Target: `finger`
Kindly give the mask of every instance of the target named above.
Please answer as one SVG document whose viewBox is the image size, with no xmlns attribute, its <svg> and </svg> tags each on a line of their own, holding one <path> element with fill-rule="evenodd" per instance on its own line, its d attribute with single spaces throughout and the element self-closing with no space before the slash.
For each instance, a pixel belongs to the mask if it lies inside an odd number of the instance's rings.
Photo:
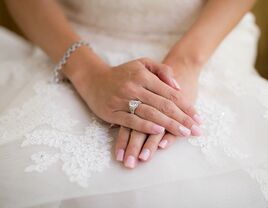
<svg viewBox="0 0 268 208">
<path fill-rule="evenodd" d="M 180 90 L 181 88 L 175 79 L 174 80 L 173 73 L 173 69 L 169 66 L 165 64 L 157 63 L 151 60 L 151 59 L 146 58 L 142 58 L 138 60 L 149 70 L 156 75 L 159 79 L 175 89 Z"/>
<path fill-rule="evenodd" d="M 159 112 L 156 117 L 156 112 L 147 108 L 142 111 L 141 110 L 140 108 L 145 106 L 143 106 L 139 105 L 137 109 L 136 110 L 136 114 L 140 116 L 140 117 L 153 122 L 164 127 L 169 131 L 175 135 L 179 136 L 179 134 L 175 132 L 182 131 L 184 132 L 181 132 L 182 135 L 187 136 L 187 130 L 190 129 L 193 136 L 200 136 L 201 134 L 201 130 L 198 126 L 196 121 L 192 119 L 189 115 L 186 114 L 172 102 L 168 100 L 145 89 L 140 92 L 141 94 L 138 95 L 143 104 L 146 104 L 153 107 L 162 113 L 160 117 Z M 182 125 L 177 125 L 177 130 L 173 128 L 175 124 L 172 120 L 174 120 L 181 124 Z M 168 117 L 170 119 L 164 119 L 164 115 Z M 187 128 L 187 129 L 185 129 L 180 126 L 183 126 Z"/>
<path fill-rule="evenodd" d="M 111 123 L 109 127 L 109 128 L 113 129 L 111 128 L 116 128 L 121 127 L 119 125 Z"/>
<path fill-rule="evenodd" d="M 145 140 L 147 136 L 148 135 L 134 130 L 131 133 L 128 145 L 127 146 L 125 155 L 124 159 L 124 163 L 125 167 L 131 168 L 135 168 L 137 164 L 137 159 L 139 154 L 141 150 Z"/>
<path fill-rule="evenodd" d="M 163 134 L 154 135 L 150 135 L 145 142 L 142 149 L 141 153 L 139 155 L 139 159 L 143 160 L 141 161 L 146 161 L 152 158 L 153 154 L 154 154 L 158 147 L 159 143 L 165 134 L 166 133 L 161 133 Z"/>
<path fill-rule="evenodd" d="M 118 111 L 116 112 L 115 113 L 115 117 L 116 123 L 122 126 L 127 127 L 131 129 L 139 131 L 143 133 L 150 134 L 157 134 L 161 133 L 165 131 L 165 128 L 154 123 L 150 121 L 143 119 L 138 116 L 134 114 L 129 113 L 122 111 Z"/>
<path fill-rule="evenodd" d="M 116 142 L 115 148 L 116 160 L 119 161 L 123 161 L 126 147 L 127 147 L 128 142 L 130 135 L 130 129 L 128 128 L 124 128 L 126 127 L 121 126 L 119 132 L 118 131 L 118 136 Z"/>
<path fill-rule="evenodd" d="M 177 121 L 167 116 L 156 109 L 146 104 L 140 104 L 137 109 L 136 108 L 135 114 L 144 119 L 150 120 L 151 121 L 159 125 L 164 127 L 165 129 L 175 135 L 180 136 L 187 137 L 191 135 L 191 130 L 187 128 L 181 124 Z M 182 114 L 184 114 L 183 111 Z"/>
<path fill-rule="evenodd" d="M 168 133 L 166 133 L 163 137 L 158 146 L 162 149 L 168 148 L 169 147 L 174 143 L 177 138 L 175 135 Z"/>
<path fill-rule="evenodd" d="M 163 82 L 156 78 L 154 78 L 152 77 L 151 81 L 146 83 L 145 87 L 152 92 L 167 99 L 171 101 L 186 114 L 192 118 L 198 125 L 199 123 L 200 125 L 201 121 L 200 117 L 195 109 L 192 104 L 191 104 L 186 100 L 184 95 L 183 95 L 182 91 L 178 91 L 172 88 Z"/>
</svg>

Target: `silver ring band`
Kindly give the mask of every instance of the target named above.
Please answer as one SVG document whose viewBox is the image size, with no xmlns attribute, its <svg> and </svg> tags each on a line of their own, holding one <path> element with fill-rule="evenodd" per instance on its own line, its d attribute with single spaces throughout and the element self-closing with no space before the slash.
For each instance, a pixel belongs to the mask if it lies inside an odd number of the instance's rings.
<svg viewBox="0 0 268 208">
<path fill-rule="evenodd" d="M 135 114 L 135 111 L 139 105 L 140 103 L 141 105 L 141 101 L 137 100 L 130 100 L 129 103 L 129 111 L 131 114 Z"/>
</svg>

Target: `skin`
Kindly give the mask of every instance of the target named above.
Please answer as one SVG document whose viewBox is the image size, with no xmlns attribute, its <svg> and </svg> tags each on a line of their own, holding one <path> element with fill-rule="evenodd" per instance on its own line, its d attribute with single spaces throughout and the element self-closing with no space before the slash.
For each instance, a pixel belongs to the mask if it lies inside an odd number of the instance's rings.
<svg viewBox="0 0 268 208">
<path fill-rule="evenodd" d="M 181 87 L 183 96 L 192 104 L 194 104 L 197 97 L 198 87 L 198 80 L 201 69 L 222 41 L 237 24 L 240 21 L 244 14 L 250 10 L 256 1 L 254 0 L 243 0 L 239 1 L 227 0 L 208 0 L 200 15 L 196 21 L 180 40 L 173 46 L 163 61 L 163 63 L 173 67 L 174 77 Z M 149 161 L 159 147 L 163 149 L 169 147 L 178 138 L 170 132 L 166 132 L 158 135 L 146 135 L 124 127 L 121 127 L 115 149 L 115 154 L 118 161 L 123 162 L 124 166 L 130 168 L 135 168 L 139 161 Z M 142 152 L 150 152 L 147 159 Z M 129 156 L 134 158 L 132 163 L 129 159 Z M 123 156 L 118 157 L 120 149 L 121 156 L 123 151 Z"/>
<path fill-rule="evenodd" d="M 81 97 L 96 115 L 107 122 L 124 126 L 144 133 L 155 134 L 162 133 L 166 129 L 175 135 L 180 136 L 186 133 L 181 128 L 189 128 L 195 123 L 194 117 L 197 113 L 193 107 L 182 95 L 180 91 L 176 90 L 176 84 L 172 78 L 172 68 L 164 64 L 158 63 L 148 58 L 143 58 L 138 60 L 134 60 L 116 67 L 112 67 L 107 64 L 90 49 L 84 46 L 82 46 L 71 56 L 63 70 L 64 75 L 70 80 Z M 26 0 L 22 1 L 18 0 L 7 0 L 6 3 L 12 16 L 28 38 L 43 49 L 56 64 L 59 61 L 69 46 L 81 39 L 71 27 L 60 6 L 55 0 Z M 137 99 L 142 101 L 143 105 L 135 115 L 128 112 L 128 102 L 133 99 Z M 191 135 L 191 130 L 187 129 L 187 135 Z"/>
<path fill-rule="evenodd" d="M 193 106 L 197 96 L 198 86 L 198 79 L 201 69 L 224 38 L 236 25 L 245 13 L 251 9 L 256 0 L 208 0 L 197 20 L 183 37 L 171 49 L 161 64 L 147 58 L 132 61 L 116 67 L 110 67 L 105 63 L 92 51 L 85 47 L 81 47 L 73 54 L 64 68 L 63 73 L 72 83 L 82 98 L 95 113 L 104 120 L 111 123 L 122 125 L 119 132 L 115 148 L 116 158 L 129 168 L 134 168 L 140 161 L 149 161 L 159 146 L 163 148 L 169 147 L 176 140 L 177 136 L 187 136 L 180 131 L 181 126 L 187 127 L 192 135 L 199 135 L 201 130 L 197 127 L 201 122 Z M 56 64 L 66 50 L 73 43 L 81 39 L 75 32 L 66 19 L 59 5 L 54 0 L 23 0 L 6 0 L 7 5 L 13 17 L 29 39 L 41 47 Z M 134 116 L 127 112 L 127 102 L 131 99 L 140 99 L 143 103 L 137 109 Z M 150 151 L 147 160 L 142 153 L 146 148 Z M 129 165 L 129 156 L 133 163 Z M 120 150 L 121 156 L 117 157 Z M 180 89 L 176 83 L 180 83 Z M 109 105 L 103 105 L 108 101 Z"/>
</svg>

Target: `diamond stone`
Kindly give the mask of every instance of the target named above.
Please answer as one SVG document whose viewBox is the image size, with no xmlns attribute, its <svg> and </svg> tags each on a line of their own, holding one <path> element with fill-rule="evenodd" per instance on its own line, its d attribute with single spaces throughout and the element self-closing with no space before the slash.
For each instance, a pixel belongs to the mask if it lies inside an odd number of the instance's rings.
<svg viewBox="0 0 268 208">
<path fill-rule="evenodd" d="M 134 114 L 135 110 L 141 102 L 137 100 L 130 100 L 129 103 L 129 109 L 132 114 Z"/>
</svg>

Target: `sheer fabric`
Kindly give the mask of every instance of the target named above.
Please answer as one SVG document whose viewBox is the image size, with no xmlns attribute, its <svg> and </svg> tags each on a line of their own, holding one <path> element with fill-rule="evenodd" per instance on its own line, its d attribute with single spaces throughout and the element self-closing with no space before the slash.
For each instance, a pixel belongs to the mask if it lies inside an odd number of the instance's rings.
<svg viewBox="0 0 268 208">
<path fill-rule="evenodd" d="M 199 84 L 200 88 L 196 106 L 204 121 L 203 127 L 204 136 L 184 140 L 180 139 L 168 150 L 158 151 L 154 158 L 148 164 L 140 164 L 134 171 L 127 170 L 114 160 L 112 153 L 114 142 L 118 129 L 111 129 L 107 123 L 101 121 L 88 109 L 71 86 L 66 84 L 56 85 L 50 82 L 53 68 L 49 59 L 41 50 L 1 27 L 0 32 L 0 59 L 0 201 L 1 207 L 89 207 L 141 207 L 145 206 L 168 207 L 268 207 L 268 129 L 268 83 L 255 72 L 254 65 L 259 31 L 254 22 L 254 17 L 249 12 L 222 43 L 202 71 Z M 95 52 L 111 65 L 117 65 L 130 60 L 145 56 L 161 61 L 170 48 L 186 31 L 198 15 L 205 1 L 197 0 L 147 0 L 126 1 L 120 0 L 69 0 L 61 2 L 67 15 L 76 31 L 86 40 L 90 42 Z"/>
</svg>

